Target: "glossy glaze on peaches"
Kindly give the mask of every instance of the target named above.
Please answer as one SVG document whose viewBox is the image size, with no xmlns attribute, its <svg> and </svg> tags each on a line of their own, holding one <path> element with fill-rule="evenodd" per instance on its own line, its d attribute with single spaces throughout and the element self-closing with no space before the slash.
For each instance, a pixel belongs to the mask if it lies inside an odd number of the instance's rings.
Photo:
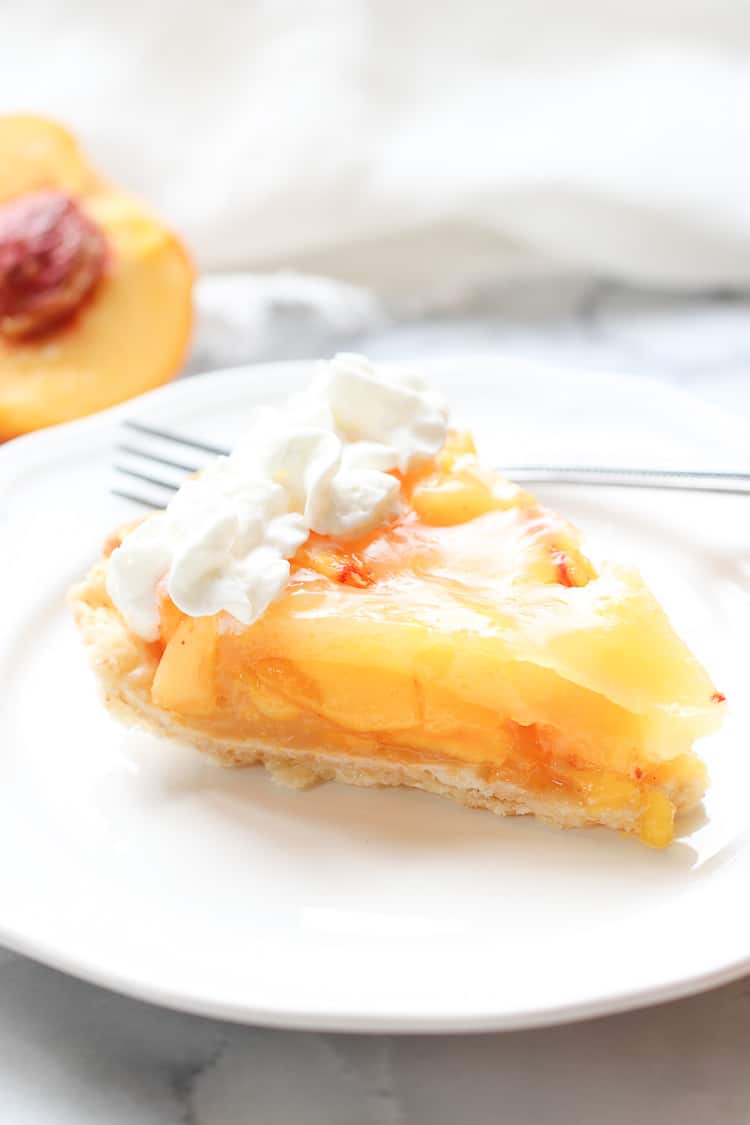
<svg viewBox="0 0 750 1125">
<path fill-rule="evenodd" d="M 225 740 L 255 740 L 301 754 L 315 746 L 354 760 L 426 765 L 463 777 L 468 769 L 481 784 L 502 783 L 574 809 L 576 823 L 625 823 L 648 844 L 664 847 L 672 838 L 675 813 L 698 802 L 706 786 L 705 768 L 692 750 L 692 741 L 717 727 L 724 703 L 636 572 L 607 565 L 598 570 L 583 553 L 576 530 L 525 492 L 479 465 L 470 439 L 453 433 L 442 454 L 402 480 L 403 512 L 386 526 L 345 542 L 313 534 L 294 557 L 288 589 L 253 626 L 242 628 L 226 616 L 189 618 L 162 594 L 160 639 L 149 647 L 151 704 L 187 729 Z"/>
</svg>

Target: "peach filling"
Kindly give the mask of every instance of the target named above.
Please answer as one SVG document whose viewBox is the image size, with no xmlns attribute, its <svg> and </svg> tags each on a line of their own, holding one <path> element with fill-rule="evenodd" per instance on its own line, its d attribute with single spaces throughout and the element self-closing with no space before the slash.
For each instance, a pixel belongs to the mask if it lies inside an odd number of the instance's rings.
<svg viewBox="0 0 750 1125">
<path fill-rule="evenodd" d="M 252 627 L 239 631 L 225 618 L 188 618 L 163 593 L 152 697 L 157 707 L 190 717 L 191 724 L 220 737 L 250 738 L 301 751 L 324 747 L 333 754 L 431 766 L 448 772 L 471 768 L 482 782 L 508 785 L 523 793 L 566 797 L 599 821 L 608 809 L 632 811 L 633 830 L 649 845 L 661 848 L 671 841 L 675 806 L 664 791 L 677 780 L 701 780 L 703 767 L 691 752 L 654 766 L 639 761 L 637 719 L 605 700 L 527 664 L 497 665 L 476 640 L 473 672 L 458 676 L 451 635 L 420 630 L 409 615 L 408 604 L 423 569 L 469 602 L 479 596 L 440 569 L 461 535 L 460 550 L 500 568 L 501 577 L 545 588 L 585 586 L 597 573 L 580 551 L 573 528 L 546 511 L 520 489 L 478 468 L 470 439 L 454 433 L 437 461 L 401 481 L 408 511 L 393 523 L 345 544 L 312 534 L 293 560 L 288 592 Z M 483 518 L 494 511 L 501 535 L 487 546 Z M 605 738 L 620 756 L 594 766 Z M 495 682 L 481 703 L 472 685 Z M 365 614 L 361 631 L 349 621 L 349 610 Z M 505 527 L 514 549 L 502 556 Z M 418 587 L 427 599 L 436 586 Z M 505 667 L 515 679 L 503 685 Z M 406 609 L 399 611 L 402 582 Z M 310 648 L 311 629 L 319 636 Z M 511 718 L 508 701 L 516 701 Z"/>
<path fill-rule="evenodd" d="M 449 772 L 469 766 L 483 782 L 503 783 L 546 796 L 563 795 L 596 817 L 610 808 L 633 810 L 634 829 L 645 843 L 659 848 L 671 842 L 675 808 L 661 788 L 681 770 L 689 775 L 702 767 L 692 753 L 650 769 L 634 765 L 629 774 L 591 766 L 573 752 L 553 728 L 537 723 L 523 725 L 443 692 L 440 699 L 419 699 L 413 685 L 397 672 L 363 667 L 299 663 L 279 656 L 251 658 L 240 636 L 224 632 L 218 618 L 185 618 L 167 598 L 162 604 L 162 635 L 151 699 L 160 708 L 190 716 L 192 724 L 220 736 L 255 737 L 293 750 L 324 746 L 332 753 L 441 767 Z"/>
</svg>

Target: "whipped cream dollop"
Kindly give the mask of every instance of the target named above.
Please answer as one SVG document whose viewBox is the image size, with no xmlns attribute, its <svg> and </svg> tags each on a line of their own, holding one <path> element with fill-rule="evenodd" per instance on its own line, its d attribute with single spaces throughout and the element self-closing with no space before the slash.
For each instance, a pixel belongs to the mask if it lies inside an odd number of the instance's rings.
<svg viewBox="0 0 750 1125">
<path fill-rule="evenodd" d="M 394 367 L 376 367 L 360 355 L 342 354 L 321 365 L 307 390 L 290 397 L 285 408 L 259 408 L 252 414 L 248 431 L 229 456 L 218 459 L 199 476 L 186 481 L 164 512 L 153 514 L 131 532 L 109 558 L 107 592 L 130 629 L 148 641 L 157 639 L 159 627 L 159 590 L 164 588 L 177 607 L 191 617 L 225 612 L 245 627 L 258 619 L 285 588 L 290 574 L 289 560 L 312 532 L 344 538 L 363 532 L 390 520 L 400 508 L 400 483 L 392 471 L 406 472 L 420 461 L 436 456 L 446 441 L 448 414 L 444 399 L 417 374 Z"/>
</svg>

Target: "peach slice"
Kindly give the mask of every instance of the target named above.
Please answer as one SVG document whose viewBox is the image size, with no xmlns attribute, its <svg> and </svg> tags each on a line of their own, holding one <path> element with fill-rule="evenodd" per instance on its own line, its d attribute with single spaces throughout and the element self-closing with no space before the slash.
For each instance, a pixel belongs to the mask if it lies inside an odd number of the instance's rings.
<svg viewBox="0 0 750 1125">
<path fill-rule="evenodd" d="M 178 711 L 195 716 L 212 714 L 216 706 L 216 674 L 217 630 L 214 618 L 186 618 L 179 624 L 167 645 L 162 656 L 152 684 L 152 701 L 158 706 L 170 711 Z"/>
</svg>

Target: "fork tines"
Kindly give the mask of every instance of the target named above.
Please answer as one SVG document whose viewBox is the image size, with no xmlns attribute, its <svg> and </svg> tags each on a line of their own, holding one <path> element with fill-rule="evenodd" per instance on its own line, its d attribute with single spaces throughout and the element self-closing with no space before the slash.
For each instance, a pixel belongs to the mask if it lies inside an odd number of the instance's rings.
<svg viewBox="0 0 750 1125">
<path fill-rule="evenodd" d="M 130 432 L 130 440 L 118 443 L 116 447 L 118 453 L 125 456 L 113 465 L 114 470 L 138 484 L 137 491 L 116 487 L 110 489 L 113 494 L 153 509 L 162 509 L 188 476 L 203 469 L 214 456 L 226 455 L 229 451 L 224 448 L 202 441 L 166 431 L 131 420 L 123 423 Z"/>
</svg>

